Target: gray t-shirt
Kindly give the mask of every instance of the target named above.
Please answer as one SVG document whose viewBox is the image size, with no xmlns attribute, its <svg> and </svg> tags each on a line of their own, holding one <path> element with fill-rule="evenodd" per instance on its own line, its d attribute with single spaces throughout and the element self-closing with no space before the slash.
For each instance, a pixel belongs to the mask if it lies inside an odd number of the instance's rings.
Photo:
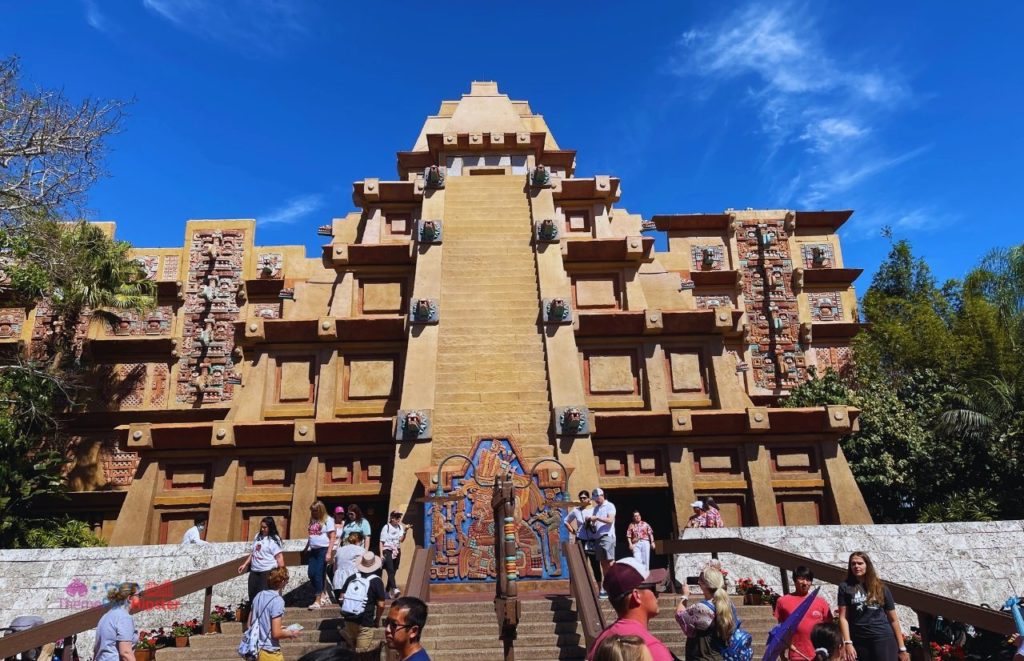
<svg viewBox="0 0 1024 661">
<path fill-rule="evenodd" d="M 127 608 L 122 605 L 118 605 L 113 607 L 100 618 L 96 630 L 96 640 L 94 648 L 94 661 L 118 661 L 120 657 L 117 644 L 122 641 L 132 643 L 133 647 L 138 641 L 138 634 Z"/>
<path fill-rule="evenodd" d="M 285 610 L 284 600 L 278 592 L 268 589 L 257 594 L 253 601 L 251 611 L 254 622 L 258 622 L 260 627 L 259 644 L 260 649 L 271 651 L 276 651 L 280 649 L 279 641 L 272 637 L 272 619 L 276 617 L 282 617 Z"/>
</svg>

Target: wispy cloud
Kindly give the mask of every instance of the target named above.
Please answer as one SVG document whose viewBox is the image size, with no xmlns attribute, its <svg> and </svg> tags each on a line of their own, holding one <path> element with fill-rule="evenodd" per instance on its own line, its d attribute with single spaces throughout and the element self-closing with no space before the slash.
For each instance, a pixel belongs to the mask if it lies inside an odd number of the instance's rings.
<svg viewBox="0 0 1024 661">
<path fill-rule="evenodd" d="M 767 138 L 763 159 L 781 204 L 801 204 L 812 208 L 827 204 L 845 205 L 841 195 L 927 151 L 928 147 L 894 149 L 882 139 L 892 115 L 905 109 L 914 98 L 898 69 L 854 54 L 833 52 L 815 14 L 819 5 L 761 0 L 750 3 L 713 23 L 682 33 L 670 66 L 672 73 L 698 86 L 693 95 L 699 99 L 709 99 L 724 89 L 745 108 L 754 109 L 761 133 Z M 784 164 L 774 157 L 785 148 L 787 156 Z"/>
<path fill-rule="evenodd" d="M 931 206 L 905 208 L 896 203 L 892 207 L 881 209 L 869 207 L 858 212 L 841 232 L 843 241 L 855 242 L 880 236 L 883 228 L 888 227 L 899 235 L 932 231 L 948 226 L 960 220 L 957 214 Z"/>
<path fill-rule="evenodd" d="M 86 20 L 91 27 L 101 32 L 108 33 L 114 31 L 115 26 L 101 11 L 94 0 L 83 0 Z"/>
<path fill-rule="evenodd" d="M 322 194 L 309 194 L 296 197 L 289 200 L 283 205 L 257 217 L 257 225 L 283 224 L 293 224 L 307 215 L 322 207 L 324 202 Z"/>
<path fill-rule="evenodd" d="M 289 0 L 142 0 L 142 4 L 151 12 L 182 30 L 208 40 L 220 42 L 246 53 L 269 55 L 277 54 L 295 38 L 308 32 L 302 6 Z"/>
</svg>

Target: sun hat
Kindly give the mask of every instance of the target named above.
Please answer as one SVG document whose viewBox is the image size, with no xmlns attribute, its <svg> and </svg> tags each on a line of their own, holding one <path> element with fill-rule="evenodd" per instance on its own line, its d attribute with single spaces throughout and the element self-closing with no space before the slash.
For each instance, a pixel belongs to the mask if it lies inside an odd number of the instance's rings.
<svg viewBox="0 0 1024 661">
<path fill-rule="evenodd" d="M 623 558 L 613 563 L 606 573 L 603 582 L 603 587 L 605 591 L 613 601 L 639 588 L 656 588 L 666 581 L 668 574 L 665 568 L 646 570 L 636 558 Z"/>
<path fill-rule="evenodd" d="M 359 562 L 356 567 L 357 571 L 361 573 L 373 573 L 381 569 L 382 565 L 382 559 L 371 551 L 367 551 L 360 558 Z"/>
<path fill-rule="evenodd" d="M 697 500 L 690 504 L 691 508 L 698 508 L 703 509 L 704 505 L 703 501 L 699 500 Z"/>
</svg>

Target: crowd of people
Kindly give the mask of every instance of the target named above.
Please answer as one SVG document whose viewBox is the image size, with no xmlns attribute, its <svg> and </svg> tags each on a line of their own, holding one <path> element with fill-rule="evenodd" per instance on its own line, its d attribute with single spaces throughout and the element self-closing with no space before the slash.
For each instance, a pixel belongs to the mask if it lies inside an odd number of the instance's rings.
<svg viewBox="0 0 1024 661">
<path fill-rule="evenodd" d="M 861 551 L 850 554 L 846 578 L 838 587 L 836 614 L 822 597 L 815 597 L 793 629 L 789 646 L 781 652 L 780 658 L 791 661 L 908 661 L 909 657 L 891 593 L 878 576 L 869 556 Z M 677 658 L 664 644 L 650 633 L 648 623 L 660 610 L 657 595 L 668 577 L 665 569 L 652 570 L 632 557 L 616 560 L 603 576 L 603 587 L 618 617 L 596 640 L 586 656 L 591 661 L 670 661 Z M 752 658 L 752 638 L 743 628 L 726 589 L 724 575 L 713 561 L 703 568 L 696 582 L 703 597 L 692 602 L 689 595 L 683 595 L 676 609 L 675 619 L 686 637 L 683 658 L 687 661 L 733 661 Z M 795 592 L 778 598 L 774 613 L 780 623 L 785 622 L 809 596 L 814 579 L 813 573 L 803 566 L 793 569 Z"/>
</svg>

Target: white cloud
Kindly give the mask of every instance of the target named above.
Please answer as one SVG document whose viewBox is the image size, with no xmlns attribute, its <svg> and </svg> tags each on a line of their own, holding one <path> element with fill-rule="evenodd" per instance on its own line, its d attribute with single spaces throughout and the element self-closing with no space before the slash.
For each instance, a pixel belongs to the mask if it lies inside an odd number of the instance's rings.
<svg viewBox="0 0 1024 661">
<path fill-rule="evenodd" d="M 276 54 L 295 37 L 303 35 L 307 30 L 302 10 L 298 3 L 287 0 L 142 0 L 143 7 L 180 29 L 205 39 L 221 42 L 245 53 Z"/>
<path fill-rule="evenodd" d="M 114 27 L 107 17 L 102 13 L 94 0 L 84 0 L 85 14 L 87 23 L 93 28 L 101 32 L 107 33 L 112 31 Z"/>
<path fill-rule="evenodd" d="M 281 206 L 257 217 L 257 225 L 284 224 L 292 224 L 321 207 L 323 203 L 323 196 L 319 194 L 309 194 L 293 198 Z"/>
<path fill-rule="evenodd" d="M 858 54 L 833 49 L 818 19 L 819 4 L 756 0 L 711 24 L 692 27 L 677 40 L 677 53 L 670 66 L 677 76 L 731 96 L 729 104 L 754 109 L 761 132 L 768 140 L 764 155 L 765 170 L 778 183 L 775 193 L 784 195 L 779 204 L 799 202 L 816 207 L 826 204 L 847 205 L 834 197 L 920 154 L 925 148 L 913 149 L 897 156 L 889 156 L 893 149 L 881 143 L 889 116 L 907 105 L 911 95 L 900 74 L 889 63 L 869 60 L 873 53 Z M 775 157 L 785 148 L 787 157 L 782 164 Z"/>
<path fill-rule="evenodd" d="M 844 242 L 855 242 L 880 237 L 884 227 L 892 228 L 896 234 L 904 236 L 912 233 L 917 234 L 931 232 L 956 222 L 959 216 L 946 210 L 937 209 L 933 206 L 907 208 L 897 205 L 885 209 L 869 208 L 858 212 L 841 231 L 841 237 Z"/>
</svg>

